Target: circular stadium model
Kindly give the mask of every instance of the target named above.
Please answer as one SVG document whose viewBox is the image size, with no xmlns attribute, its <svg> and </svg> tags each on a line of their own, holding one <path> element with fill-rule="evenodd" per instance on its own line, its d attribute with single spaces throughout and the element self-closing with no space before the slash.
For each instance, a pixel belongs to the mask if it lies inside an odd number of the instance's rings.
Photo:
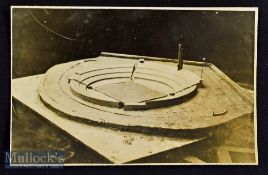
<svg viewBox="0 0 268 175">
<path fill-rule="evenodd" d="M 179 131 L 185 131 L 208 128 L 223 124 L 242 115 L 252 111 L 252 106 L 237 93 L 233 89 L 224 79 L 215 73 L 215 71 L 208 67 L 191 65 L 184 65 L 183 69 L 177 69 L 177 64 L 173 62 L 166 62 L 151 60 L 145 60 L 137 58 L 128 59 L 117 57 L 100 56 L 94 59 L 88 59 L 70 62 L 57 65 L 48 70 L 41 80 L 39 90 L 40 97 L 43 102 L 60 116 L 73 120 L 98 126 L 147 133 L 161 132 L 166 133 L 176 133 Z M 202 68 L 203 75 L 202 86 L 198 86 L 201 82 L 200 73 Z"/>
</svg>

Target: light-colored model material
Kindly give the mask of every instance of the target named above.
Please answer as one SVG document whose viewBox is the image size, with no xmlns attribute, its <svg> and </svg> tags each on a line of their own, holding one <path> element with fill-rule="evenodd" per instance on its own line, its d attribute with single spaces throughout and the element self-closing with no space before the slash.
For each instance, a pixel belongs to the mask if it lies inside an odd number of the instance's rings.
<svg viewBox="0 0 268 175">
<path fill-rule="evenodd" d="M 253 113 L 253 100 L 238 86 L 212 64 L 188 61 L 184 60 L 183 69 L 177 70 L 177 62 L 168 62 L 164 59 L 140 56 L 104 53 L 98 58 L 70 62 L 57 65 L 48 70 L 46 74 L 12 80 L 12 97 L 37 112 L 41 116 L 85 145 L 91 148 L 110 161 L 116 163 L 124 163 L 137 160 L 155 154 L 187 145 L 207 138 L 215 133 L 223 133 L 220 127 L 240 118 Z M 199 161 L 190 156 L 189 161 Z M 202 71 L 202 85 L 200 85 L 201 75 Z"/>
<path fill-rule="evenodd" d="M 251 113 L 253 109 L 253 104 L 244 100 L 245 97 L 241 96 L 241 90 L 229 85 L 233 83 L 230 79 L 225 79 L 221 75 L 220 71 L 212 68 L 209 64 L 205 64 L 201 67 L 191 64 L 185 64 L 183 69 L 177 71 L 176 63 L 144 60 L 144 63 L 139 63 L 135 71 L 133 79 L 131 81 L 131 74 L 133 66 L 140 59 L 125 59 L 114 57 L 101 56 L 91 61 L 87 61 L 81 60 L 57 65 L 48 70 L 40 82 L 39 93 L 43 102 L 52 109 L 61 112 L 67 118 L 97 125 L 115 128 L 125 128 L 141 132 L 152 132 L 156 129 L 161 132 L 166 133 L 178 133 L 175 131 L 202 129 L 206 129 L 220 125 L 245 114 Z M 200 77 L 201 68 L 202 68 L 203 74 L 202 88 L 197 89 Z M 214 115 L 219 113 L 219 111 L 227 111 L 219 115 Z"/>
</svg>

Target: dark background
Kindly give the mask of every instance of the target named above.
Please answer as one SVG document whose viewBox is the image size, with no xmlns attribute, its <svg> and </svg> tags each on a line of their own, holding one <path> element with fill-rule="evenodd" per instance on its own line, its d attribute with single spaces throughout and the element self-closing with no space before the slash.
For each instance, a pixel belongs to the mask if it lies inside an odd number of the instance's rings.
<svg viewBox="0 0 268 175">
<path fill-rule="evenodd" d="M 213 63 L 228 75 L 235 81 L 253 85 L 254 49 L 255 17 L 254 12 L 250 11 L 243 12 L 235 11 L 194 11 L 148 10 L 105 10 L 41 9 L 13 9 L 13 31 L 12 35 L 13 39 L 13 78 L 43 73 L 52 66 L 58 63 L 85 58 L 97 56 L 103 51 L 110 52 L 171 58 L 177 59 L 178 44 L 182 42 L 184 49 L 184 58 L 188 60 L 202 61 L 202 57 L 206 57 L 207 61 Z"/>
<path fill-rule="evenodd" d="M 257 114 L 258 134 L 259 166 L 154 166 L 130 167 L 132 166 L 118 167 L 70 167 L 63 170 L 43 169 L 25 169 L 11 170 L 3 169 L 3 162 L 1 166 L 0 174 L 84 174 L 166 174 L 185 174 L 189 175 L 204 174 L 208 175 L 213 174 L 220 174 L 224 175 L 229 174 L 256 174 L 265 175 L 268 171 L 268 151 L 267 153 L 268 143 L 267 135 L 268 125 L 267 115 L 268 109 L 268 98 L 267 93 L 268 83 L 267 79 L 268 71 L 268 61 L 267 57 L 268 53 L 268 26 L 267 22 L 268 10 L 268 1 L 264 0 L 208 0 L 200 0 L 196 1 L 192 0 L 185 1 L 181 0 L 177 0 L 135 1 L 127 0 L 123 2 L 114 0 L 106 1 L 97 0 L 87 1 L 75 1 L 71 0 L 59 1 L 41 0 L 37 2 L 32 0 L 6 0 L 4 1 L 0 1 L 0 31 L 1 35 L 0 42 L 0 93 L 1 103 L 0 108 L 1 112 L 0 123 L 1 124 L 0 131 L 1 154 L 0 155 L 1 161 L 3 157 L 3 152 L 9 150 L 10 102 L 10 77 L 11 79 L 10 61 L 10 5 L 57 5 L 96 6 L 155 6 L 202 7 L 219 7 L 223 6 L 228 7 L 252 7 L 250 6 L 259 7 L 258 44 L 257 77 Z"/>
</svg>

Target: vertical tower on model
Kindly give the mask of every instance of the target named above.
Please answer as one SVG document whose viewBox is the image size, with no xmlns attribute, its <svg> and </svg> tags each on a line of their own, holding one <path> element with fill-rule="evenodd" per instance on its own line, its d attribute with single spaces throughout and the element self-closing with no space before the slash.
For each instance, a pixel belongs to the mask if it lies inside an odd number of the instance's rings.
<svg viewBox="0 0 268 175">
<path fill-rule="evenodd" d="M 178 63 L 177 67 L 178 69 L 176 70 L 181 70 L 183 67 L 183 61 L 182 57 L 183 53 L 183 49 L 182 44 L 179 44 L 178 47 Z"/>
</svg>

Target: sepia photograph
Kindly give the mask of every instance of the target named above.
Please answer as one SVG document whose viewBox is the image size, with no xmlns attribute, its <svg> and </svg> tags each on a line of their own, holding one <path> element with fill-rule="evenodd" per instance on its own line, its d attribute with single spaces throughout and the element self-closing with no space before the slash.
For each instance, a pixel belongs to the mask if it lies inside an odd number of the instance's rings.
<svg viewBox="0 0 268 175">
<path fill-rule="evenodd" d="M 10 152 L 5 155 L 9 166 L 86 166 L 103 165 L 108 166 L 145 165 L 258 165 L 256 98 L 257 29 L 258 21 L 258 7 L 120 7 L 112 7 L 44 6 L 11 6 L 11 85 Z"/>
</svg>

